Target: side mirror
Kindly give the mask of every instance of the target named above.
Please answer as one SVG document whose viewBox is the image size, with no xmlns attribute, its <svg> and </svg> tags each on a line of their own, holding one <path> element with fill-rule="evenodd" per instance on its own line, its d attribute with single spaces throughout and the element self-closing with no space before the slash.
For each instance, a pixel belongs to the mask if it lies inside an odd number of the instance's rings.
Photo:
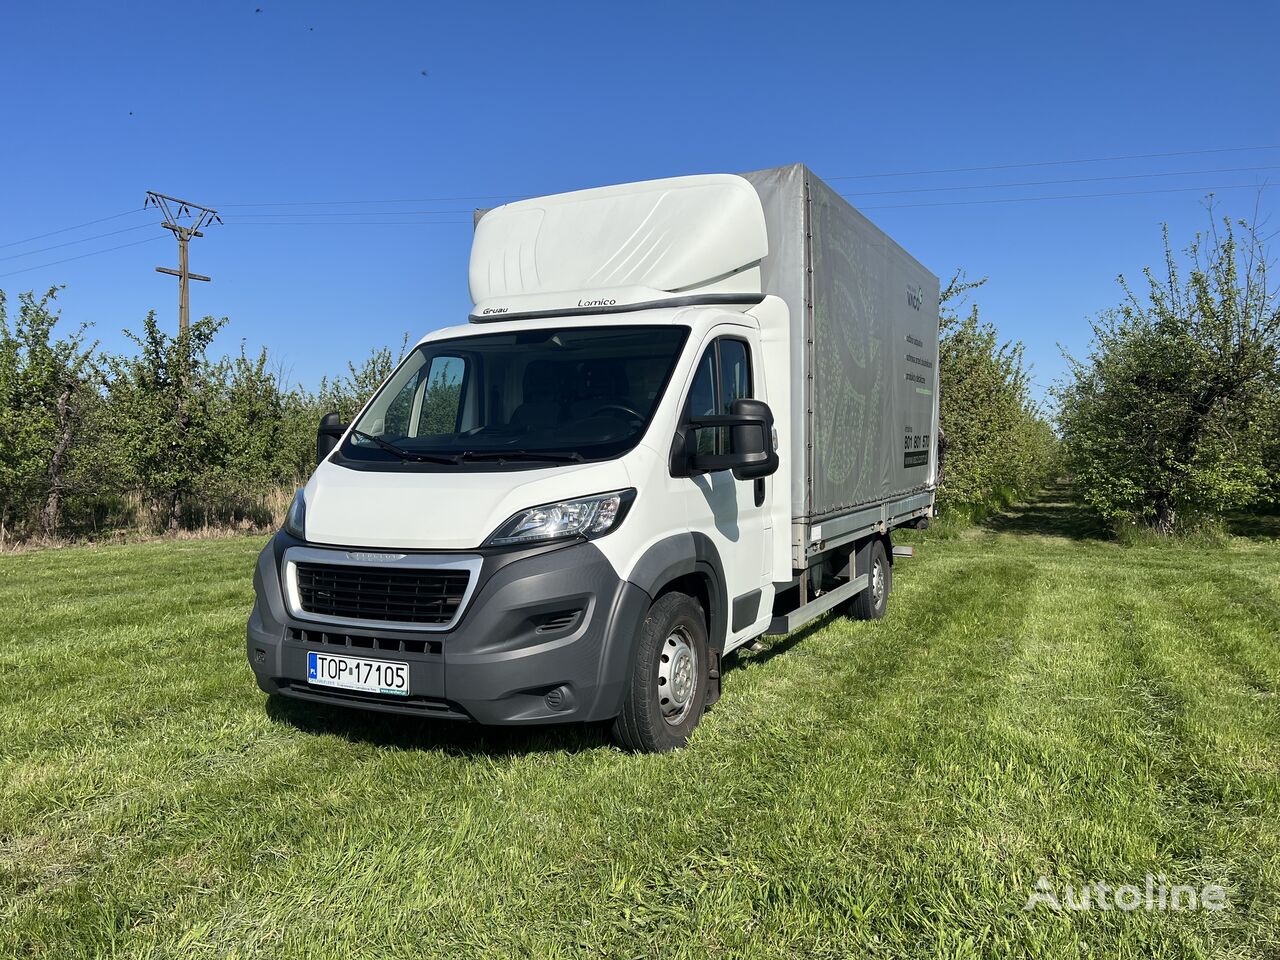
<svg viewBox="0 0 1280 960">
<path fill-rule="evenodd" d="M 332 411 L 321 417 L 316 436 L 316 464 L 323 462 L 336 447 L 349 425 L 341 422 L 341 415 L 336 411 Z"/>
<path fill-rule="evenodd" d="M 731 469 L 737 480 L 757 479 L 772 475 L 779 468 L 779 458 L 774 448 L 773 413 L 764 401 L 743 398 L 732 402 L 730 415 L 700 417 L 690 421 L 685 428 L 686 463 L 691 474 Z M 699 452 L 700 448 L 709 452 Z"/>
</svg>

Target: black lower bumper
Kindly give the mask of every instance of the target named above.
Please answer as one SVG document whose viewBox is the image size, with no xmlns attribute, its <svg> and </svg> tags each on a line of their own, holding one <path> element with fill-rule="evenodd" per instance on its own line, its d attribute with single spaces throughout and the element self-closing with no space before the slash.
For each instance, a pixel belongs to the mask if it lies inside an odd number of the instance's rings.
<svg viewBox="0 0 1280 960">
<path fill-rule="evenodd" d="M 296 618 L 287 611 L 282 589 L 281 566 L 284 549 L 296 542 L 282 532 L 261 552 L 254 575 L 256 601 L 247 626 L 247 654 L 259 686 L 267 692 L 306 700 L 407 715 L 469 720 L 490 724 L 582 722 L 610 719 L 618 714 L 630 670 L 634 638 L 652 600 L 643 590 L 621 579 L 595 545 L 583 542 L 487 555 L 478 574 L 478 585 L 457 625 L 440 632 L 323 624 Z M 367 694 L 315 685 L 307 681 L 307 653 L 321 651 L 408 664 L 410 696 Z M 341 563 L 343 552 L 335 549 L 335 563 Z"/>
</svg>

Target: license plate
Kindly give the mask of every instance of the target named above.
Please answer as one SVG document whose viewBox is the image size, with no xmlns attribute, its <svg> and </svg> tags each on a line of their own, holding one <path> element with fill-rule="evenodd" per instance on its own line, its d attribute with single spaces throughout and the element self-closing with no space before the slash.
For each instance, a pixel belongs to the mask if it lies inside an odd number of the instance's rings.
<svg viewBox="0 0 1280 960">
<path fill-rule="evenodd" d="M 313 684 L 365 692 L 405 696 L 409 694 L 408 664 L 400 662 L 359 658 L 312 652 L 308 652 L 308 681 Z"/>
</svg>

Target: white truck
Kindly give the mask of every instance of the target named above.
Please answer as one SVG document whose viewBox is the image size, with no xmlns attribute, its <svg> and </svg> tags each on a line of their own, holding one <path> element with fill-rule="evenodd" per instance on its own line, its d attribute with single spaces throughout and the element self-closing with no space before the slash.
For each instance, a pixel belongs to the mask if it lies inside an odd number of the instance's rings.
<svg viewBox="0 0 1280 960">
<path fill-rule="evenodd" d="M 785 633 L 832 609 L 867 620 L 883 616 L 891 587 L 893 529 L 926 524 L 933 511 L 937 442 L 938 279 L 804 167 L 796 165 L 741 175 L 702 175 L 612 186 L 516 202 L 478 213 L 469 268 L 474 309 L 467 324 L 432 331 L 413 348 L 349 426 L 327 414 L 317 433 L 317 467 L 257 564 L 246 651 L 259 686 L 270 694 L 399 714 L 498 724 L 609 722 L 618 743 L 642 752 L 679 748 L 719 693 L 723 657 L 765 634 Z"/>
</svg>

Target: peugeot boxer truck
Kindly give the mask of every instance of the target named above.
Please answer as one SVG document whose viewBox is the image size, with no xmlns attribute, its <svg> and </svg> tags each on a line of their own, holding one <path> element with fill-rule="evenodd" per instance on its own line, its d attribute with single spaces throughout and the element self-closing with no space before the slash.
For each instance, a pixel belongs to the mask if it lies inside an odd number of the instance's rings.
<svg viewBox="0 0 1280 960">
<path fill-rule="evenodd" d="M 802 165 L 740 175 L 704 175 L 612 186 L 516 202 L 477 214 L 468 275 L 474 306 L 467 323 L 432 331 L 415 346 L 349 425 L 328 414 L 317 431 L 317 467 L 257 562 L 246 652 L 258 685 L 269 694 L 404 715 L 493 724 L 608 722 L 618 743 L 641 752 L 679 748 L 718 696 L 725 655 L 767 634 L 785 633 L 830 610 L 866 620 L 883 616 L 892 586 L 893 529 L 926 524 L 933 510 L 937 439 L 938 279 Z"/>
</svg>

